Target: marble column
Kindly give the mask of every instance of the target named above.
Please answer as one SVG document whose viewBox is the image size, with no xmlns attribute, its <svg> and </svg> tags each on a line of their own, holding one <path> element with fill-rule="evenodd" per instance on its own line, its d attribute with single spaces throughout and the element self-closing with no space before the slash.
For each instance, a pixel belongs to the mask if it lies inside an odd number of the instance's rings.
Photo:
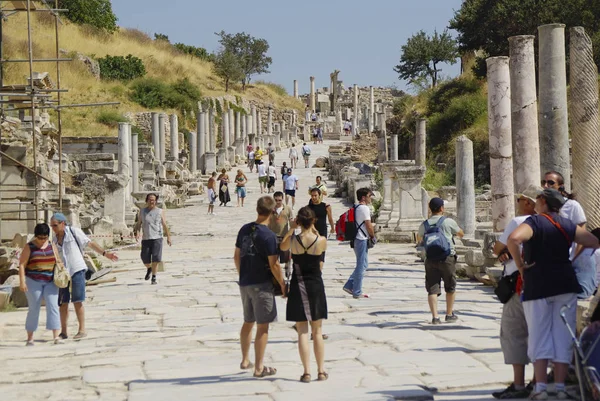
<svg viewBox="0 0 600 401">
<path fill-rule="evenodd" d="M 228 113 L 229 129 L 229 138 L 230 145 L 234 146 L 233 145 L 235 140 L 235 113 L 233 109 L 229 109 Z"/>
<path fill-rule="evenodd" d="M 264 142 L 264 135 L 262 131 L 262 118 L 260 110 L 257 110 L 257 129 L 256 136 L 257 146 L 259 146 L 264 150 L 265 145 Z"/>
<path fill-rule="evenodd" d="M 222 115 L 222 146 L 220 146 L 224 149 L 226 149 L 230 146 L 229 125 L 229 114 L 225 111 Z"/>
<path fill-rule="evenodd" d="M 538 123 L 537 92 L 535 70 L 534 36 L 524 35 L 509 37 L 510 54 L 511 122 L 512 138 L 514 190 L 519 194 L 531 185 L 539 185 L 541 176 L 540 167 L 540 151 L 539 146 Z"/>
<path fill-rule="evenodd" d="M 368 119 L 369 127 L 368 125 L 369 132 L 373 132 L 375 127 L 375 117 L 376 113 L 375 111 L 374 94 L 374 90 L 373 86 L 369 86 L 369 94 L 370 98 L 369 103 L 369 121 Z"/>
<path fill-rule="evenodd" d="M 132 163 L 131 167 L 132 185 L 132 192 L 139 192 L 140 189 L 139 186 L 140 181 L 139 176 L 139 157 L 138 138 L 138 134 L 133 132 L 131 134 L 131 147 Z"/>
<path fill-rule="evenodd" d="M 160 147 L 159 124 L 159 113 L 155 112 L 151 112 L 151 124 L 152 142 L 155 160 L 160 160 Z"/>
<path fill-rule="evenodd" d="M 160 157 L 160 161 L 163 162 L 166 160 L 166 148 L 165 125 L 165 114 L 163 113 L 159 113 L 158 120 L 159 125 Z"/>
<path fill-rule="evenodd" d="M 565 38 L 564 24 L 549 24 L 538 27 L 539 37 L 539 122 L 541 174 L 552 170 L 560 172 L 565 178 L 565 190 L 570 191 L 571 185 L 570 177 L 571 173 L 570 165 L 567 96 L 566 71 Z"/>
<path fill-rule="evenodd" d="M 395 132 L 391 137 L 391 147 L 390 151 L 391 155 L 390 161 L 398 161 L 398 136 Z"/>
<path fill-rule="evenodd" d="M 254 135 L 255 137 L 257 133 L 257 112 L 256 108 L 253 104 L 251 107 L 251 121 L 250 119 L 251 124 L 249 124 L 249 133 Z"/>
<path fill-rule="evenodd" d="M 299 97 L 298 85 L 298 81 L 296 80 L 294 80 L 293 83 L 293 94 L 294 98 L 298 99 Z"/>
<path fill-rule="evenodd" d="M 353 88 L 353 92 L 354 97 L 353 102 L 353 113 L 352 128 L 352 132 L 353 138 L 355 134 L 359 132 L 358 125 L 359 103 L 359 92 L 358 85 L 354 83 Z"/>
<path fill-rule="evenodd" d="M 598 82 L 598 71 L 593 56 L 592 42 L 583 27 L 575 27 L 570 29 L 570 101 L 573 175 L 573 189 L 586 214 L 588 230 L 600 227 L 600 210 L 598 206 L 600 202 L 600 165 L 599 161 L 600 149 L 600 134 Z"/>
<path fill-rule="evenodd" d="M 216 170 L 216 130 L 214 118 L 214 110 L 210 107 L 208 114 L 208 135 L 209 143 L 208 150 L 205 154 L 205 168 L 206 174 L 210 174 Z"/>
<path fill-rule="evenodd" d="M 426 166 L 426 123 L 427 123 L 426 119 L 418 119 L 416 124 L 415 145 L 415 161 L 416 165 Z"/>
<path fill-rule="evenodd" d="M 119 123 L 118 134 L 118 173 L 129 177 L 131 176 L 130 167 L 130 149 L 131 141 L 129 135 L 130 123 Z"/>
<path fill-rule="evenodd" d="M 311 112 L 315 112 L 316 110 L 316 104 L 315 83 L 315 77 L 310 76 L 310 89 L 309 104 Z"/>
<path fill-rule="evenodd" d="M 204 112 L 198 112 L 197 121 L 197 168 L 203 175 L 206 171 L 204 162 L 206 150 L 206 124 L 205 126 L 206 118 Z"/>
<path fill-rule="evenodd" d="M 245 148 L 244 141 L 242 135 L 243 116 L 241 114 L 238 110 L 235 114 L 235 147 L 236 155 L 240 155 L 240 160 L 245 160 L 244 153 L 245 155 Z"/>
<path fill-rule="evenodd" d="M 198 153 L 197 148 L 197 136 L 195 132 L 189 132 L 189 137 L 188 139 L 190 151 L 189 160 L 189 164 L 190 172 L 194 174 L 197 170 Z"/>
<path fill-rule="evenodd" d="M 460 228 L 462 228 L 466 237 L 473 237 L 475 232 L 476 225 L 475 204 L 474 158 L 472 141 L 463 135 L 457 138 L 456 143 L 456 181 L 457 203 L 457 222 Z"/>
<path fill-rule="evenodd" d="M 177 161 L 179 158 L 179 139 L 178 122 L 178 118 L 176 114 L 172 114 L 170 117 L 170 156 L 173 160 Z"/>
<path fill-rule="evenodd" d="M 492 193 L 492 208 L 493 228 L 494 232 L 502 232 L 508 224 L 514 217 L 515 208 L 514 197 L 511 121 L 511 102 L 509 62 L 509 57 L 493 57 L 487 59 L 488 105 L 488 118 L 490 166 Z"/>
<path fill-rule="evenodd" d="M 270 141 L 272 140 L 273 132 L 273 112 L 271 108 L 268 109 L 267 120 L 267 132 L 268 140 Z"/>
</svg>

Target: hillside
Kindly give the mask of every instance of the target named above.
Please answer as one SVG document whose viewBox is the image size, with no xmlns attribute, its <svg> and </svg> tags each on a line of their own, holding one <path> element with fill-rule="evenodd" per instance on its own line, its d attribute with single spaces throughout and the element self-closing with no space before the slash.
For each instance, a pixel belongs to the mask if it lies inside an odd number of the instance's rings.
<svg viewBox="0 0 600 401">
<path fill-rule="evenodd" d="M 106 81 L 97 79 L 83 62 L 73 56 L 79 53 L 94 58 L 101 58 L 106 55 L 121 56 L 133 55 L 142 59 L 147 72 L 146 76 L 170 83 L 186 78 L 199 89 L 203 97 L 225 95 L 225 88 L 220 79 L 212 73 L 211 63 L 180 53 L 167 42 L 153 40 L 146 34 L 138 30 L 122 28 L 111 36 L 89 27 L 72 24 L 63 18 L 59 30 L 59 47 L 67 53 L 60 57 L 74 57 L 74 61 L 61 63 L 61 87 L 70 90 L 62 95 L 62 104 L 96 103 L 117 101 L 122 103 L 118 106 L 92 107 L 64 109 L 62 116 L 64 136 L 116 136 L 115 128 L 98 122 L 99 114 L 110 110 L 117 114 L 148 110 L 128 98 L 130 84 L 116 81 Z M 248 99 L 272 104 L 277 108 L 296 108 L 303 113 L 304 107 L 301 102 L 286 94 L 281 86 L 268 84 L 251 84 L 242 94 L 241 87 L 235 86 L 227 93 Z M 28 57 L 26 17 L 24 13 L 18 13 L 9 17 L 4 24 L 3 35 L 5 59 L 24 59 Z M 55 58 L 55 36 L 54 19 L 44 13 L 32 13 L 33 58 Z M 29 63 L 7 63 L 5 67 L 4 84 L 24 84 L 29 74 Z M 52 79 L 56 82 L 56 63 L 34 63 L 34 72 L 49 72 Z M 268 76 L 258 76 L 262 79 Z"/>
</svg>

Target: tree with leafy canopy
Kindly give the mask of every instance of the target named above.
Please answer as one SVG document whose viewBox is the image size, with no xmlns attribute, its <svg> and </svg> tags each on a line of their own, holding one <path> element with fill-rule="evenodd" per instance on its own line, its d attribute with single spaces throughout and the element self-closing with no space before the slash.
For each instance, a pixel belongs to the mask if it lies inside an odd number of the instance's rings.
<svg viewBox="0 0 600 401">
<path fill-rule="evenodd" d="M 213 72 L 218 76 L 224 80 L 226 93 L 228 92 L 230 83 L 232 82 L 243 81 L 245 76 L 239 57 L 227 49 L 221 49 L 213 58 Z"/>
<path fill-rule="evenodd" d="M 242 83 L 242 90 L 245 90 L 246 85 L 250 82 L 252 75 L 258 74 L 269 73 L 268 68 L 272 62 L 272 58 L 266 55 L 269 49 L 269 44 L 265 39 L 255 38 L 244 32 L 233 34 L 229 34 L 224 31 L 215 34 L 220 37 L 219 42 L 222 46 L 225 52 L 230 53 L 236 57 L 243 73 L 243 77 L 240 79 Z"/>
<path fill-rule="evenodd" d="M 458 57 L 458 50 L 457 43 L 446 30 L 440 35 L 436 30 L 431 37 L 422 30 L 410 38 L 402 48 L 402 52 L 400 63 L 393 69 L 400 74 L 399 78 L 412 82 L 421 78 L 425 78 L 430 82 L 432 87 L 436 86 L 438 82 L 438 75 L 441 70 L 438 67 L 440 63 L 445 63 L 454 64 Z"/>
<path fill-rule="evenodd" d="M 110 0 L 59 0 L 59 8 L 68 10 L 64 15 L 71 21 L 78 24 L 87 24 L 106 31 L 112 33 L 118 29 L 116 16 L 113 12 Z"/>
</svg>

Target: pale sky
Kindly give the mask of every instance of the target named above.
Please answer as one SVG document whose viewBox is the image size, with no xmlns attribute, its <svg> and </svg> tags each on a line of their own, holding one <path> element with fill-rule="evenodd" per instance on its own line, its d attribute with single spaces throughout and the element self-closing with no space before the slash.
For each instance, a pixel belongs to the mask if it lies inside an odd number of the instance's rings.
<svg viewBox="0 0 600 401">
<path fill-rule="evenodd" d="M 282 84 L 292 94 L 294 78 L 298 80 L 301 95 L 309 91 L 309 76 L 316 76 L 316 87 L 329 86 L 329 74 L 336 69 L 341 71 L 339 77 L 347 88 L 355 83 L 361 86 L 395 86 L 406 91 L 406 83 L 400 81 L 393 67 L 399 63 L 401 47 L 410 36 L 421 30 L 431 33 L 436 29 L 442 32 L 462 2 L 461 0 L 378 0 L 367 1 L 349 0 L 255 0 L 251 2 L 242 0 L 209 1 L 205 0 L 111 0 L 120 26 L 139 29 L 151 35 L 158 32 L 167 35 L 172 43 L 179 42 L 205 48 L 210 52 L 218 49 L 218 40 L 214 33 L 223 30 L 229 33 L 245 32 L 255 37 L 266 39 L 270 45 L 269 54 L 273 59 L 269 74 L 258 75 L 252 78 Z M 457 76 L 460 68 L 457 63 L 451 66 L 443 66 L 442 76 Z"/>
</svg>

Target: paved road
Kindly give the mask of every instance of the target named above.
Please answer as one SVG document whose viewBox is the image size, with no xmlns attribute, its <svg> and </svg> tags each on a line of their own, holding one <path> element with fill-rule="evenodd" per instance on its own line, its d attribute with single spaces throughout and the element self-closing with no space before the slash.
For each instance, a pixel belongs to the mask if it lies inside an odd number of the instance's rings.
<svg viewBox="0 0 600 401">
<path fill-rule="evenodd" d="M 299 383 L 302 368 L 298 354 L 295 333 L 285 318 L 285 300 L 277 300 L 281 320 L 272 326 L 265 362 L 278 369 L 277 376 L 265 379 L 253 379 L 251 373 L 238 370 L 240 359 L 238 334 L 242 321 L 241 305 L 232 258 L 236 233 L 241 225 L 255 219 L 254 206 L 259 195 L 257 175 L 249 174 L 250 181 L 246 208 L 216 207 L 217 216 L 207 216 L 204 204 L 168 211 L 167 218 L 174 234 L 173 247 L 165 249 L 166 272 L 158 275 L 159 286 L 152 286 L 142 279 L 145 271 L 138 259 L 138 251 L 122 251 L 116 268 L 127 271 L 114 274 L 118 279 L 116 283 L 89 287 L 87 307 L 88 338 L 80 341 L 69 340 L 63 345 L 50 345 L 50 332 L 38 331 L 36 347 L 25 347 L 25 310 L 0 314 L 0 400 L 200 400 L 274 400 L 278 401 L 344 399 L 352 400 L 419 399 L 460 400 L 488 400 L 490 390 L 511 379 L 511 372 L 503 363 L 498 341 L 500 305 L 492 296 L 491 289 L 472 282 L 459 281 L 456 307 L 460 322 L 431 326 L 424 287 L 424 267 L 416 259 L 413 246 L 381 243 L 373 249 L 364 287 L 373 298 L 356 300 L 342 292 L 342 285 L 354 267 L 354 255 L 349 247 L 330 240 L 324 272 L 330 316 L 323 329 L 330 337 L 326 342 L 326 366 L 331 376 L 327 382 Z M 299 168 L 296 172 L 300 179 L 299 204 L 307 204 L 307 188 L 323 170 Z M 326 200 L 332 203 L 335 219 L 346 207 L 336 198 Z M 327 143 L 313 147 L 313 158 L 327 153 Z M 279 165 L 287 151 L 277 154 Z M 425 389 L 434 387 L 439 391 L 433 395 Z M 76 333 L 76 323 L 72 319 L 70 330 Z"/>
</svg>

